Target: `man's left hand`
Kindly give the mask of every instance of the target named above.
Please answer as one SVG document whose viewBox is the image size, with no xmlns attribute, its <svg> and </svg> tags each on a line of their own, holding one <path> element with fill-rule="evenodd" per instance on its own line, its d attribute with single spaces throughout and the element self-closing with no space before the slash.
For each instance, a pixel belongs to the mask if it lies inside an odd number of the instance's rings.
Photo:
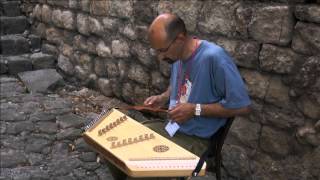
<svg viewBox="0 0 320 180">
<path fill-rule="evenodd" d="M 173 109 L 168 112 L 169 118 L 178 123 L 182 123 L 185 122 L 190 119 L 194 116 L 195 106 L 195 104 L 187 103 L 180 103 L 182 104 L 177 104 Z"/>
</svg>

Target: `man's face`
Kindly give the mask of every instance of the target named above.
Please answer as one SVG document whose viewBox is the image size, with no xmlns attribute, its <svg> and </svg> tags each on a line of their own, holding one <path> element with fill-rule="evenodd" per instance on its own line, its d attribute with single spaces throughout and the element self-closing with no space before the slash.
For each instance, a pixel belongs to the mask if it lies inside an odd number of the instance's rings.
<svg viewBox="0 0 320 180">
<path fill-rule="evenodd" d="M 166 62 L 170 64 L 172 64 L 176 61 L 178 60 L 176 53 L 177 52 L 175 43 L 177 38 L 173 38 L 175 39 L 163 44 L 166 44 L 166 46 L 160 46 L 165 48 L 157 48 L 153 49 L 155 50 L 157 54 L 159 59 Z"/>
</svg>

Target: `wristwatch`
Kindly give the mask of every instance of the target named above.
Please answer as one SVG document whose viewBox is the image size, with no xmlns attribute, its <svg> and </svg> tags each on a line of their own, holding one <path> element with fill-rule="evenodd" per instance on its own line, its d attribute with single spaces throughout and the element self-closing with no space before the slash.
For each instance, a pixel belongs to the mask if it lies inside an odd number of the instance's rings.
<svg viewBox="0 0 320 180">
<path fill-rule="evenodd" d="M 201 104 L 196 104 L 195 111 L 195 116 L 200 116 L 201 114 Z"/>
</svg>

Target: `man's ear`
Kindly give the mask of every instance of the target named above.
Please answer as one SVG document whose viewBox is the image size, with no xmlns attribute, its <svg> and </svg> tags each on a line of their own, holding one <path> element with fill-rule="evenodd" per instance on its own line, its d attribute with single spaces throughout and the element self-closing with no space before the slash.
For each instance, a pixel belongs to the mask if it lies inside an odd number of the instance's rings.
<svg viewBox="0 0 320 180">
<path fill-rule="evenodd" d="M 179 41 L 185 41 L 186 37 L 184 33 L 183 34 L 182 32 L 178 34 L 176 39 Z"/>
</svg>

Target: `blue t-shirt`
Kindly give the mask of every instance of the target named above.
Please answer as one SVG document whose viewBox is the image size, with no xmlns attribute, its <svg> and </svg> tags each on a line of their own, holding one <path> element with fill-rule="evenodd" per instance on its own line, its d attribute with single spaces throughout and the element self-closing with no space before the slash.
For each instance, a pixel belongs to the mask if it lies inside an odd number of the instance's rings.
<svg viewBox="0 0 320 180">
<path fill-rule="evenodd" d="M 242 79 L 235 64 L 230 56 L 224 49 L 217 45 L 204 40 L 202 40 L 192 59 L 186 61 L 188 62 L 176 61 L 171 67 L 171 76 L 170 83 L 171 87 L 170 102 L 169 108 L 175 105 L 177 99 L 178 87 L 182 86 L 177 84 L 178 78 L 184 82 L 183 77 L 185 77 L 186 71 L 192 84 L 190 93 L 187 99 L 187 102 L 196 104 L 197 103 L 203 104 L 220 103 L 225 108 L 231 109 L 245 107 L 250 105 L 250 100 Z M 225 118 L 203 117 L 195 117 L 181 124 L 179 131 L 189 135 L 195 135 L 199 137 L 207 138 L 216 132 L 219 128 L 225 124 L 226 120 Z"/>
</svg>

